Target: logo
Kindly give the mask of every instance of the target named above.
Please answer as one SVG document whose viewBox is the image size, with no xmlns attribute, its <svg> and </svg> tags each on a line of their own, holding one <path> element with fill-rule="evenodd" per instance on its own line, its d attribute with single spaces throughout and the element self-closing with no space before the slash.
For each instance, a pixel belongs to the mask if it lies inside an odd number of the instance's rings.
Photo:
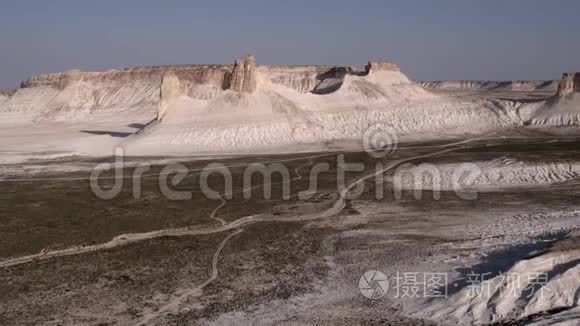
<svg viewBox="0 0 580 326">
<path fill-rule="evenodd" d="M 376 158 L 384 157 L 396 151 L 398 144 L 398 138 L 390 126 L 383 124 L 376 124 L 369 127 L 365 132 L 363 136 L 363 147 L 368 154 Z"/>
<path fill-rule="evenodd" d="M 359 281 L 359 288 L 362 295 L 369 299 L 374 300 L 379 299 L 385 296 L 388 290 L 389 286 L 389 282 L 387 277 L 384 273 L 375 270 L 371 270 L 364 273 L 361 277 Z"/>
</svg>

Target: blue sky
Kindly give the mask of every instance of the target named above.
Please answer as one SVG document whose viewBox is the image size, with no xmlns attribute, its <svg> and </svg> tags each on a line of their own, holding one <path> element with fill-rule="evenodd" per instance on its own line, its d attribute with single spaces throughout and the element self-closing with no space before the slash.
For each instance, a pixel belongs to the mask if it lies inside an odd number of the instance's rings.
<svg viewBox="0 0 580 326">
<path fill-rule="evenodd" d="M 452 79 L 558 79 L 563 71 L 580 70 L 580 1 L 496 0 L 477 1 L 457 0 L 422 1 L 418 0 L 394 1 L 302 1 L 252 0 L 230 1 L 173 1 L 131 0 L 121 1 L 23 0 L 13 1 L 3 0 L 0 4 L 0 88 L 15 88 L 20 81 L 38 73 L 62 71 L 72 69 L 97 70 L 144 65 L 197 63 L 232 63 L 235 58 L 246 53 L 253 53 L 261 64 L 317 64 L 362 65 L 370 59 L 390 59 L 397 62 L 410 77 L 419 80 Z"/>
</svg>

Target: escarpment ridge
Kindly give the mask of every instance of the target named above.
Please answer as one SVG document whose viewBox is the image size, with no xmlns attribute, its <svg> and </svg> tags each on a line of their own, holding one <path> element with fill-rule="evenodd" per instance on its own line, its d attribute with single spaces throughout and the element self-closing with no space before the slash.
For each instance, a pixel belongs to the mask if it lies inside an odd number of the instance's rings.
<svg viewBox="0 0 580 326">
<path fill-rule="evenodd" d="M 522 117 L 527 117 L 526 124 L 537 126 L 580 126 L 580 73 L 564 73 L 558 85 L 557 93 L 552 97 L 544 101 L 536 103 L 531 103 L 520 110 Z"/>
<path fill-rule="evenodd" d="M 577 93 L 580 92 L 580 73 L 564 73 L 562 78 L 559 84 L 558 91 L 558 95 L 563 96 L 569 95 L 573 93 Z"/>
<path fill-rule="evenodd" d="M 235 61 L 233 65 L 202 64 L 180 65 L 172 65 L 140 67 L 100 72 L 91 72 L 76 70 L 60 73 L 52 73 L 35 76 L 21 83 L 21 88 L 50 87 L 62 91 L 76 82 L 100 82 L 113 81 L 121 83 L 132 83 L 137 81 L 160 82 L 165 74 L 173 74 L 187 84 L 196 85 L 210 85 L 218 87 L 224 90 L 230 89 L 240 93 L 245 92 L 251 93 L 255 90 L 257 82 L 257 73 L 274 83 L 283 85 L 297 90 L 301 92 L 309 92 L 329 74 L 338 69 L 370 73 L 371 70 L 378 71 L 400 71 L 399 66 L 394 63 L 386 61 L 380 62 L 369 62 L 364 68 L 354 67 L 344 67 L 328 65 L 257 65 L 255 57 L 251 55 L 247 55 Z"/>
<path fill-rule="evenodd" d="M 549 111 L 507 101 L 473 97 L 461 98 L 447 94 L 430 92 L 405 76 L 398 65 L 389 61 L 371 61 L 361 67 L 321 65 L 260 65 L 254 56 L 246 55 L 231 65 L 178 65 L 143 67 L 97 72 L 73 71 L 35 76 L 22 83 L 22 87 L 12 93 L 0 96 L 0 134 L 5 152 L 70 151 L 84 155 L 112 155 L 114 146 L 121 146 L 131 155 L 172 155 L 176 154 L 292 152 L 302 150 L 317 150 L 347 146 L 362 146 L 362 139 L 370 127 L 378 125 L 387 132 L 396 134 L 400 141 L 462 137 L 516 127 Z M 510 87 L 551 87 L 552 82 L 512 83 Z M 577 88 L 574 76 L 571 87 L 567 76 L 562 86 L 562 93 Z M 35 135 L 24 142 L 18 134 Z M 550 116 L 536 121 L 547 121 L 554 117 Z"/>
<path fill-rule="evenodd" d="M 37 122 L 49 120 L 63 120 L 86 119 L 88 115 L 100 115 L 115 112 L 126 112 L 137 111 L 141 114 L 157 114 L 160 107 L 168 103 L 161 103 L 161 93 L 169 90 L 163 82 L 166 75 L 175 76 L 175 83 L 179 82 L 181 93 L 194 99 L 203 100 L 214 98 L 221 92 L 229 90 L 239 94 L 249 94 L 255 92 L 257 88 L 273 84 L 287 87 L 301 93 L 312 93 L 318 88 L 325 89 L 321 94 L 329 91 L 325 86 L 331 76 L 341 84 L 345 74 L 338 76 L 332 72 L 339 69 L 364 72 L 365 68 L 340 67 L 321 65 L 288 66 L 280 65 L 257 65 L 254 56 L 247 55 L 230 65 L 207 64 L 176 65 L 141 67 L 99 72 L 72 71 L 39 75 L 22 82 L 19 89 L 10 94 L 0 94 L 0 115 L 9 115 L 8 119 Z M 377 70 L 398 70 L 398 65 L 389 62 L 375 63 Z"/>
<path fill-rule="evenodd" d="M 164 79 L 157 123 L 148 125 L 147 131 L 127 138 L 125 148 L 132 154 L 139 155 L 154 151 L 161 154 L 223 152 L 284 152 L 302 150 L 319 150 L 328 146 L 334 147 L 346 140 L 353 140 L 360 143 L 367 128 L 379 123 L 400 136 L 426 136 L 441 132 L 468 133 L 480 131 L 464 121 L 471 121 L 485 130 L 511 124 L 509 117 L 504 114 L 497 115 L 503 109 L 480 101 L 463 101 L 427 92 L 406 77 L 395 63 L 371 61 L 364 67 L 338 66 L 258 66 L 254 57 L 248 55 L 236 61 L 230 72 L 224 75 L 222 87 L 209 94 L 207 85 L 192 85 L 190 81 L 179 78 L 179 83 L 173 83 L 173 76 Z M 166 87 L 182 87 L 177 85 L 191 85 L 181 96 L 163 95 L 180 93 L 166 91 Z M 167 72 L 168 76 L 175 73 Z"/>
<path fill-rule="evenodd" d="M 456 90 L 469 91 L 540 91 L 557 93 L 558 85 L 558 80 L 517 81 L 488 81 L 466 80 L 451 80 L 449 81 L 423 81 L 418 84 L 427 89 L 449 90 L 452 91 Z"/>
</svg>

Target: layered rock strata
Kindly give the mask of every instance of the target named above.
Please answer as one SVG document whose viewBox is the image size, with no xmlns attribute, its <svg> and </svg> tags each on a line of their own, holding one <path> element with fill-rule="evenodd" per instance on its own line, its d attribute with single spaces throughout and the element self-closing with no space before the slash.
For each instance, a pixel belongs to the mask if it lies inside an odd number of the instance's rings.
<svg viewBox="0 0 580 326">
<path fill-rule="evenodd" d="M 448 81 L 425 81 L 418 83 L 423 87 L 429 89 L 456 91 L 529 91 L 556 92 L 558 88 L 558 81 L 554 80 L 547 80 L 543 81 L 539 80 L 521 81 L 494 81 L 460 80 L 450 80 Z"/>
<path fill-rule="evenodd" d="M 399 65 L 389 61 L 369 61 L 365 68 L 368 74 L 369 74 L 375 71 L 395 71 L 399 72 L 401 70 L 400 69 Z"/>
<path fill-rule="evenodd" d="M 559 85 L 558 90 L 558 95 L 563 96 L 571 94 L 575 92 L 580 92 L 580 73 L 564 73 Z"/>
<path fill-rule="evenodd" d="M 29 79 L 21 83 L 21 87 L 9 96 L 0 93 L 1 112 L 19 115 L 19 119 L 38 122 L 46 119 L 67 120 L 84 120 L 89 115 L 98 114 L 102 115 L 120 111 L 128 113 L 134 111 L 147 116 L 157 116 L 161 119 L 167 109 L 169 101 L 176 96 L 185 95 L 196 100 L 209 100 L 217 97 L 223 91 L 233 91 L 243 96 L 251 94 L 262 88 L 268 88 L 267 84 L 283 86 L 301 93 L 311 93 L 321 95 L 332 93 L 339 89 L 348 75 L 361 76 L 377 71 L 399 71 L 399 66 L 390 62 L 370 61 L 366 67 L 345 67 L 325 65 L 305 65 L 299 66 L 277 65 L 257 65 L 254 56 L 247 55 L 230 65 L 176 65 L 141 67 L 111 70 L 102 72 L 88 72 L 76 70 L 60 73 L 43 74 Z"/>
<path fill-rule="evenodd" d="M 163 77 L 161 82 L 160 93 L 160 99 L 158 107 L 157 120 L 161 121 L 166 111 L 169 107 L 179 96 L 183 95 L 183 89 L 180 82 L 179 78 L 172 72 L 167 72 Z"/>
<path fill-rule="evenodd" d="M 243 58 L 236 60 L 231 75 L 229 83 L 229 89 L 239 93 L 250 93 L 254 92 L 257 86 L 256 69 L 256 61 L 254 56 L 250 55 L 243 56 Z"/>
</svg>

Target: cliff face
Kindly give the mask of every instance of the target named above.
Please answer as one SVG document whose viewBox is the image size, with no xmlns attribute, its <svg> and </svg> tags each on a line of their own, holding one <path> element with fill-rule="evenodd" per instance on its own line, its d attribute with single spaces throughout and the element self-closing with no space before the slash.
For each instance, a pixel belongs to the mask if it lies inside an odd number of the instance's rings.
<svg viewBox="0 0 580 326">
<path fill-rule="evenodd" d="M 0 96 L 10 97 L 15 91 L 16 90 L 0 90 Z"/>
<path fill-rule="evenodd" d="M 161 66 L 141 67 L 107 71 L 103 72 L 87 72 L 75 70 L 67 72 L 61 73 L 44 74 L 33 77 L 21 83 L 21 88 L 26 88 L 47 86 L 62 90 L 74 82 L 82 81 L 101 82 L 109 82 L 113 81 L 121 83 L 132 83 L 136 81 L 150 81 L 155 80 L 160 81 L 164 74 L 171 72 L 181 79 L 189 80 L 195 83 L 213 84 L 222 87 L 225 75 L 231 71 L 232 65 L 168 65 L 166 66 Z"/>
<path fill-rule="evenodd" d="M 400 67 L 396 64 L 392 62 L 386 61 L 369 61 L 366 67 L 365 68 L 368 74 L 369 74 L 376 71 L 400 71 Z"/>
<path fill-rule="evenodd" d="M 10 96 L 15 92 L 13 91 L 0 90 L 0 103 L 1 103 L 8 100 Z"/>
<path fill-rule="evenodd" d="M 256 67 L 256 62 L 255 58 L 251 55 L 247 55 L 242 58 L 236 61 L 233 68 L 229 82 L 229 89 L 239 93 L 250 93 L 254 92 L 257 86 Z"/>
<path fill-rule="evenodd" d="M 323 73 L 317 75 L 317 79 L 320 81 L 313 90 L 312 93 L 321 95 L 325 94 L 329 94 L 338 90 L 343 84 L 346 76 L 361 76 L 368 75 L 368 72 L 354 67 L 334 67 Z"/>
<path fill-rule="evenodd" d="M 160 93 L 160 98 L 157 115 L 157 120 L 161 121 L 166 111 L 169 107 L 177 98 L 183 94 L 183 89 L 180 82 L 179 78 L 172 72 L 167 72 L 163 77 L 161 82 Z"/>
<path fill-rule="evenodd" d="M 318 76 L 328 71 L 334 67 L 332 66 L 322 65 L 300 66 L 272 65 L 267 66 L 264 65 L 256 67 L 259 75 L 273 83 L 293 89 L 301 93 L 311 93 L 319 82 Z"/>
<path fill-rule="evenodd" d="M 179 79 L 185 93 L 193 97 L 208 97 L 199 94 L 198 86 L 206 86 L 216 91 L 229 89 L 241 93 L 252 93 L 258 86 L 258 75 L 272 83 L 282 85 L 303 93 L 311 92 L 322 79 L 320 76 L 327 73 L 337 67 L 328 65 L 310 65 L 298 66 L 276 65 L 264 65 L 258 66 L 254 57 L 249 55 L 235 61 L 235 65 L 175 65 L 143 67 L 97 72 L 71 71 L 62 73 L 42 74 L 31 78 L 21 83 L 20 92 L 24 89 L 37 89 L 48 88 L 55 91 L 63 91 L 81 83 L 95 89 L 98 98 L 101 90 L 109 88 L 121 88 L 160 87 L 162 78 L 168 74 L 173 74 Z M 107 102 L 96 98 L 94 102 L 102 103 Z"/>
<path fill-rule="evenodd" d="M 458 81 L 430 81 L 420 82 L 421 86 L 428 89 L 453 90 L 474 91 L 538 91 L 553 92 L 555 93 L 558 87 L 558 82 L 553 80 L 541 81 L 478 81 L 460 80 Z"/>
<path fill-rule="evenodd" d="M 558 95 L 563 96 L 571 94 L 575 92 L 580 92 L 580 73 L 564 73 L 559 85 L 558 90 Z"/>
<path fill-rule="evenodd" d="M 558 85 L 557 95 L 545 101 L 538 103 L 533 103 L 520 109 L 520 115 L 526 119 L 526 124 L 548 126 L 580 126 L 580 73 L 564 73 L 562 78 Z"/>
<path fill-rule="evenodd" d="M 31 128 L 50 131 L 27 149 L 15 141 L 8 149 L 18 151 L 41 149 L 55 151 L 70 150 L 110 155 L 112 146 L 122 144 L 130 155 L 156 155 L 185 153 L 248 152 L 277 149 L 291 151 L 298 146 L 304 149 L 343 139 L 362 139 L 370 126 L 380 123 L 392 126 L 397 135 L 435 134 L 455 130 L 462 135 L 473 132 L 475 126 L 481 126 L 477 133 L 513 124 L 510 116 L 496 113 L 504 112 L 493 103 L 466 101 L 427 92 L 401 73 L 398 66 L 390 62 L 371 62 L 365 67 L 325 66 L 257 66 L 254 57 L 246 56 L 232 65 L 193 65 L 148 67 L 100 72 L 71 72 L 37 76 L 26 81 L 16 93 L 0 105 L 0 121 L 19 122 Z M 53 125 L 53 121 L 67 122 Z"/>
<path fill-rule="evenodd" d="M 377 71 L 400 71 L 395 63 L 371 61 L 366 67 L 340 67 L 325 65 L 288 66 L 282 65 L 257 65 L 254 57 L 249 54 L 236 61 L 234 65 L 177 65 L 142 67 L 96 72 L 73 71 L 39 75 L 22 82 L 21 87 L 10 97 L 0 94 L 0 112 L 17 114 L 25 120 L 38 121 L 48 119 L 66 120 L 87 118 L 87 114 L 108 114 L 119 111 L 128 112 L 137 111 L 147 115 L 163 117 L 170 101 L 176 96 L 185 95 L 197 100 L 207 100 L 215 98 L 225 91 L 231 91 L 243 95 L 251 94 L 270 84 L 283 86 L 301 93 L 328 94 L 337 90 L 342 86 L 345 76 L 350 75 L 362 76 Z"/>
</svg>

